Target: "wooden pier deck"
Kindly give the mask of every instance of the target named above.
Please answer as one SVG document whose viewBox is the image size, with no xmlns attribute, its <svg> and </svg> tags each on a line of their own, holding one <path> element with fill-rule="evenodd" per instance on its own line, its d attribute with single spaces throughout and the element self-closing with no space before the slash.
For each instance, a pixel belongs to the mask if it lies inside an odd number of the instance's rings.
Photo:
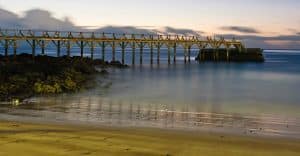
<svg viewBox="0 0 300 156">
<path fill-rule="evenodd" d="M 241 52 L 245 48 L 242 42 L 235 39 L 227 40 L 221 37 L 219 38 L 195 36 L 165 35 L 143 34 L 119 34 L 111 33 L 89 32 L 79 32 L 57 31 L 26 30 L 4 29 L 0 29 L 0 47 L 2 46 L 4 50 L 4 56 L 8 56 L 9 52 L 9 48 L 13 50 L 13 55 L 16 56 L 21 43 L 26 43 L 31 47 L 33 59 L 36 55 L 36 49 L 40 47 L 42 55 L 47 55 L 46 51 L 50 44 L 56 46 L 56 56 L 61 57 L 61 49 L 65 47 L 67 56 L 72 56 L 72 47 L 80 47 L 80 56 L 83 57 L 87 54 L 92 58 L 94 58 L 94 54 L 97 53 L 101 54 L 101 58 L 106 61 L 120 61 L 123 65 L 125 62 L 125 53 L 129 53 L 126 49 L 130 48 L 132 64 L 135 64 L 136 54 L 137 50 L 140 56 L 139 60 L 140 64 L 143 64 L 144 49 L 146 48 L 150 49 L 150 63 L 153 64 L 154 54 L 157 56 L 157 63 L 159 63 L 161 58 L 162 47 L 167 48 L 167 58 L 169 65 L 171 61 L 176 62 L 177 58 L 177 49 L 183 48 L 184 62 L 191 62 L 191 48 L 202 50 L 208 48 L 217 50 L 220 48 L 227 50 L 227 56 L 229 56 L 230 49 L 236 49 Z M 112 60 L 105 60 L 105 56 L 109 47 L 111 50 Z M 121 58 L 117 58 L 116 53 L 116 48 L 121 48 Z M 100 48 L 100 51 L 95 51 L 96 48 Z M 91 49 L 88 51 L 83 51 L 87 48 Z"/>
</svg>

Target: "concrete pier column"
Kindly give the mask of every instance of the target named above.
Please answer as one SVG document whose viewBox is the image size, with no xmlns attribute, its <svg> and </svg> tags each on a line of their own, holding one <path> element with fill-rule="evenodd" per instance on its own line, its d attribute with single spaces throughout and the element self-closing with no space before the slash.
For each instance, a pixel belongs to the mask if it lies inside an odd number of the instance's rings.
<svg viewBox="0 0 300 156">
<path fill-rule="evenodd" d="M 82 41 L 80 41 L 80 54 L 81 58 L 83 58 L 84 50 L 84 42 Z"/>
<path fill-rule="evenodd" d="M 157 64 L 160 64 L 160 47 L 161 49 L 160 45 L 158 45 L 157 50 Z"/>
<path fill-rule="evenodd" d="M 57 57 L 60 57 L 61 49 L 61 41 L 59 39 L 57 42 Z"/>
<path fill-rule="evenodd" d="M 203 50 L 200 50 L 201 56 L 200 60 L 201 59 L 203 62 L 205 59 L 205 54 Z"/>
<path fill-rule="evenodd" d="M 4 48 L 5 56 L 8 57 L 9 41 L 6 39 L 4 44 Z"/>
<path fill-rule="evenodd" d="M 71 48 L 70 41 L 67 41 L 67 56 L 70 57 L 70 52 L 71 54 L 70 50 Z"/>
<path fill-rule="evenodd" d="M 144 63 L 143 62 L 143 43 L 140 43 L 140 64 Z"/>
<path fill-rule="evenodd" d="M 34 58 L 36 54 L 36 40 L 33 39 L 32 42 L 32 57 Z"/>
<path fill-rule="evenodd" d="M 188 48 L 184 47 L 184 61 L 186 64 L 187 60 L 187 49 Z"/>
<path fill-rule="evenodd" d="M 16 58 L 17 52 L 17 41 L 15 39 L 13 42 L 13 48 L 14 58 Z"/>
<path fill-rule="evenodd" d="M 229 62 L 230 61 L 229 56 L 229 48 L 226 48 L 226 60 Z"/>
<path fill-rule="evenodd" d="M 188 62 L 192 61 L 191 60 L 191 46 L 188 46 Z"/>
<path fill-rule="evenodd" d="M 126 49 L 125 44 L 123 41 L 121 44 L 122 53 L 122 57 L 121 61 L 122 59 L 122 64 L 125 64 L 125 47 Z"/>
<path fill-rule="evenodd" d="M 213 49 L 213 60 L 216 61 L 216 49 Z"/>
<path fill-rule="evenodd" d="M 45 55 L 45 40 L 43 40 L 42 39 L 41 44 L 42 55 Z"/>
<path fill-rule="evenodd" d="M 172 63 L 171 62 L 171 55 L 170 57 L 171 53 L 171 48 L 169 44 L 168 47 L 168 64 Z"/>
<path fill-rule="evenodd" d="M 150 64 L 153 64 L 153 43 L 151 41 L 150 46 Z"/>
<path fill-rule="evenodd" d="M 112 43 L 112 61 L 116 61 L 116 46 L 114 40 Z"/>
<path fill-rule="evenodd" d="M 105 42 L 102 42 L 102 46 L 101 44 L 102 48 L 102 60 L 105 61 Z"/>
<path fill-rule="evenodd" d="M 220 50 L 216 49 L 216 61 L 219 61 L 219 51 Z"/>
<path fill-rule="evenodd" d="M 136 47 L 135 43 L 132 43 L 132 65 L 136 64 L 135 63 L 135 55 Z"/>
<path fill-rule="evenodd" d="M 95 58 L 94 57 L 94 42 L 92 40 L 91 45 L 91 59 Z"/>
<path fill-rule="evenodd" d="M 174 48 L 174 53 L 173 60 L 175 64 L 176 62 L 176 56 L 177 44 L 175 42 L 174 45 L 173 50 Z"/>
</svg>

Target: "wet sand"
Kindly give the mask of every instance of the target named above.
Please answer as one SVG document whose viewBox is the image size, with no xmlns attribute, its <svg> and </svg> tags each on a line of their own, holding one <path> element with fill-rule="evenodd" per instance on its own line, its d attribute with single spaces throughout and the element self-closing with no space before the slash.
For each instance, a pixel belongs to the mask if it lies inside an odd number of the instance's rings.
<svg viewBox="0 0 300 156">
<path fill-rule="evenodd" d="M 32 156 L 49 155 L 53 156 L 58 155 L 70 155 L 74 156 L 79 155 L 136 155 L 140 156 L 149 155 L 185 155 L 195 156 L 202 155 L 211 156 L 222 155 L 265 156 L 284 155 L 291 156 L 300 154 L 300 139 L 290 139 L 263 137 L 244 136 L 216 133 L 185 131 L 167 130 L 147 128 L 137 128 L 103 127 L 105 126 L 98 127 L 86 125 L 66 125 L 57 123 L 55 124 L 46 124 L 23 122 L 0 121 L 0 156 L 5 155 L 13 155 Z"/>
</svg>

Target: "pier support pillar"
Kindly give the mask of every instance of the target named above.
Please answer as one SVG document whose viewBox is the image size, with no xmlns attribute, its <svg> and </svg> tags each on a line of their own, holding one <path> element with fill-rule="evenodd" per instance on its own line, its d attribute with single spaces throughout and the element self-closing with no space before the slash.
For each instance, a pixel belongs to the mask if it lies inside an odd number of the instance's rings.
<svg viewBox="0 0 300 156">
<path fill-rule="evenodd" d="M 150 46 L 150 64 L 153 64 L 153 43 L 151 41 Z"/>
<path fill-rule="evenodd" d="M 219 49 L 216 49 L 216 61 L 219 61 Z"/>
<path fill-rule="evenodd" d="M 60 57 L 61 47 L 61 41 L 59 39 L 57 42 L 57 57 Z"/>
<path fill-rule="evenodd" d="M 82 41 L 80 41 L 80 54 L 81 58 L 83 58 L 84 48 L 84 42 Z"/>
<path fill-rule="evenodd" d="M 6 39 L 4 45 L 5 56 L 8 57 L 9 41 Z"/>
<path fill-rule="evenodd" d="M 17 41 L 15 39 L 13 42 L 13 48 L 14 58 L 16 58 L 17 54 Z"/>
<path fill-rule="evenodd" d="M 171 62 L 171 55 L 170 57 L 171 53 L 171 48 L 169 44 L 168 47 L 168 64 L 172 63 Z"/>
<path fill-rule="evenodd" d="M 112 61 L 116 61 L 116 49 L 115 42 L 112 42 Z"/>
<path fill-rule="evenodd" d="M 42 55 L 45 55 L 45 40 L 43 40 L 42 39 L 41 44 Z"/>
<path fill-rule="evenodd" d="M 71 46 L 70 41 L 67 41 L 67 57 L 70 57 L 70 52 Z"/>
<path fill-rule="evenodd" d="M 191 46 L 188 46 L 188 62 L 192 61 L 191 60 Z"/>
<path fill-rule="evenodd" d="M 226 60 L 229 62 L 230 61 L 229 56 L 229 50 L 230 49 L 226 48 Z"/>
<path fill-rule="evenodd" d="M 93 61 L 94 55 L 94 42 L 92 40 L 91 45 L 91 58 Z"/>
<path fill-rule="evenodd" d="M 157 50 L 157 64 L 160 64 L 160 47 L 161 49 L 160 45 L 158 45 Z"/>
<path fill-rule="evenodd" d="M 213 60 L 216 61 L 216 49 L 213 49 Z"/>
<path fill-rule="evenodd" d="M 105 61 L 105 42 L 102 42 L 102 46 L 101 44 L 102 48 L 102 60 Z"/>
<path fill-rule="evenodd" d="M 173 46 L 174 50 L 174 55 L 173 58 L 174 56 L 173 60 L 175 64 L 176 62 L 176 54 L 177 46 L 175 42 L 174 44 L 174 48 Z"/>
<path fill-rule="evenodd" d="M 143 62 L 143 43 L 140 43 L 140 64 L 144 63 Z"/>
<path fill-rule="evenodd" d="M 122 53 L 122 64 L 125 64 L 125 50 L 126 46 L 125 48 L 125 43 L 123 42 L 121 43 Z"/>
<path fill-rule="evenodd" d="M 204 61 L 205 59 L 205 54 L 203 50 L 198 51 L 200 52 L 200 56 L 201 56 L 200 60 Z"/>
<path fill-rule="evenodd" d="M 34 58 L 36 54 L 36 40 L 32 40 L 32 57 Z"/>
<path fill-rule="evenodd" d="M 187 49 L 188 48 L 184 47 L 184 63 L 188 62 L 187 61 Z"/>
<path fill-rule="evenodd" d="M 135 65 L 135 54 L 136 48 L 135 43 L 132 43 L 132 65 Z"/>
</svg>

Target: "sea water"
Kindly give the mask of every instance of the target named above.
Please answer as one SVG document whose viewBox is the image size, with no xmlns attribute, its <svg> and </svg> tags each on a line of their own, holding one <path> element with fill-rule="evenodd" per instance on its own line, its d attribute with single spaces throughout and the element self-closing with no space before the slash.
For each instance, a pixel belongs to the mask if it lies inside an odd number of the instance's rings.
<svg viewBox="0 0 300 156">
<path fill-rule="evenodd" d="M 97 85 L 92 89 L 73 94 L 65 94 L 53 97 L 35 97 L 30 100 L 34 103 L 12 108 L 14 110 L 2 112 L 15 116 L 29 116 L 34 118 L 53 119 L 61 121 L 74 121 L 136 126 L 148 126 L 175 128 L 203 128 L 222 127 L 222 129 L 239 129 L 238 132 L 246 132 L 300 137 L 300 55 L 300 51 L 293 50 L 265 50 L 264 54 L 266 61 L 262 63 L 241 63 L 211 62 L 199 63 L 193 60 L 197 54 L 197 50 L 192 51 L 191 63 L 184 64 L 182 51 L 178 51 L 176 64 L 171 59 L 171 64 L 167 64 L 167 49 L 162 49 L 159 64 L 156 59 L 157 55 L 155 51 L 153 65 L 150 64 L 150 51 L 146 49 L 143 54 L 143 64 L 139 65 L 139 51 L 136 51 L 136 65 L 130 65 L 132 61 L 132 53 L 127 51 L 125 56 L 126 62 L 130 67 L 125 69 L 109 69 L 109 75 L 96 77 Z M 101 58 L 101 53 L 99 49 L 94 55 L 97 58 Z M 122 56 L 119 49 L 116 56 L 119 61 Z M 107 51 L 105 59 L 111 59 L 111 53 Z M 55 51 L 50 50 L 48 54 L 55 55 Z M 80 55 L 78 51 L 72 55 Z"/>
</svg>

